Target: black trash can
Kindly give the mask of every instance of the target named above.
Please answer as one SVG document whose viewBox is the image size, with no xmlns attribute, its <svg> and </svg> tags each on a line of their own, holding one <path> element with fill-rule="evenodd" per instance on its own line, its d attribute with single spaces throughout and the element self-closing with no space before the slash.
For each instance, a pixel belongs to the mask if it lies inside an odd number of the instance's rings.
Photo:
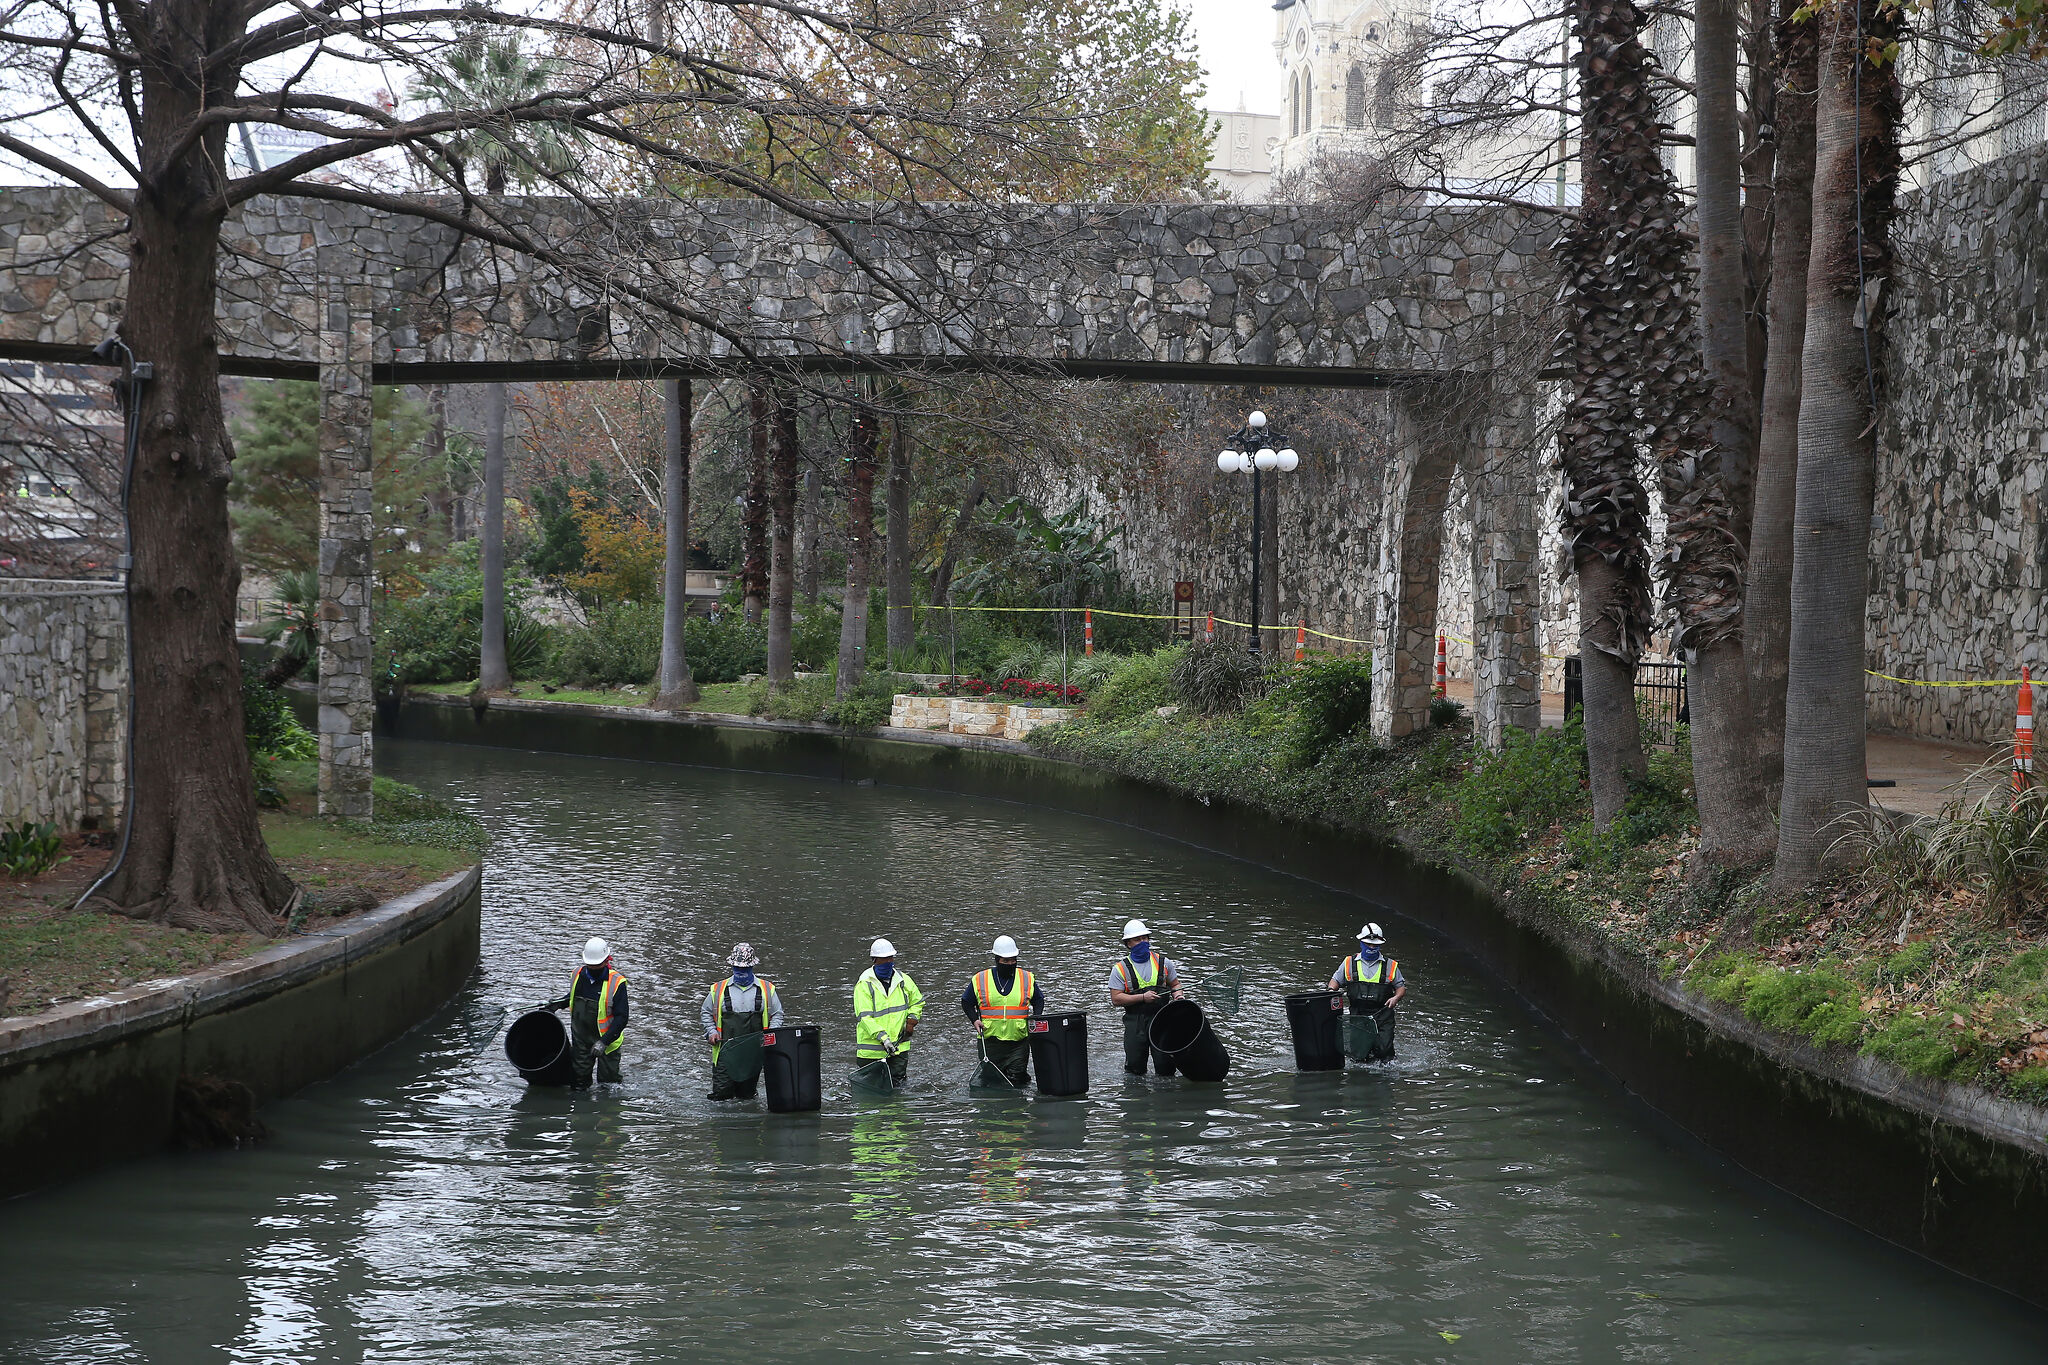
<svg viewBox="0 0 2048 1365">
<path fill-rule="evenodd" d="M 1150 1046 L 1173 1059 L 1178 1070 L 1190 1080 L 1205 1082 L 1220 1081 L 1227 1076 L 1230 1064 L 1227 1052 L 1199 1005 L 1192 999 L 1171 1000 L 1154 1015 L 1149 1028 Z"/>
<path fill-rule="evenodd" d="M 530 1085 L 569 1085 L 573 1078 L 572 1054 L 568 1030 L 555 1012 L 534 1009 L 518 1017 L 506 1032 L 504 1045 L 505 1055 Z"/>
<path fill-rule="evenodd" d="M 1068 1096 L 1086 1093 L 1088 1085 L 1086 1013 L 1080 1010 L 1031 1017 L 1027 1023 L 1032 1065 L 1039 1093 L 1046 1096 Z"/>
<path fill-rule="evenodd" d="M 1344 996 L 1335 990 L 1289 995 L 1284 1001 L 1297 1068 L 1301 1071 L 1342 1070 L 1345 1064 L 1344 1037 Z"/>
<path fill-rule="evenodd" d="M 761 1034 L 761 1068 L 765 1083 L 767 1108 L 776 1113 L 817 1111 L 822 1102 L 820 1031 L 817 1026 L 786 1025 Z"/>
</svg>

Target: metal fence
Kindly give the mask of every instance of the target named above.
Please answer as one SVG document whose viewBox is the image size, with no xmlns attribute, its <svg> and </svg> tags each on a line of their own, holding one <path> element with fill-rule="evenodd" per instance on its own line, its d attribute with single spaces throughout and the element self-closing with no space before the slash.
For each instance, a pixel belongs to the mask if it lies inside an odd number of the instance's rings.
<svg viewBox="0 0 2048 1365">
<path fill-rule="evenodd" d="M 1677 726 L 1689 724 L 1689 706 L 1685 670 L 1682 662 L 1641 662 L 1636 669 L 1635 688 L 1638 715 L 1648 742 L 1663 747 L 1675 747 Z M 1583 675 L 1580 657 L 1572 656 L 1564 661 L 1564 706 L 1566 715 L 1583 704 Z"/>
</svg>

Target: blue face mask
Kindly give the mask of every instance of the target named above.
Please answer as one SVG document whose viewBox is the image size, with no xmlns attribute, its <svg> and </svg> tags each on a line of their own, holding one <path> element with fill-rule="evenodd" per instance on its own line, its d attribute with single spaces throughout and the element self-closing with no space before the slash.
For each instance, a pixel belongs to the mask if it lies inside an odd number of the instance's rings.
<svg viewBox="0 0 2048 1365">
<path fill-rule="evenodd" d="M 1381 946 L 1367 944 L 1361 941 L 1359 950 L 1360 956 L 1366 963 L 1377 962 L 1381 957 Z"/>
<path fill-rule="evenodd" d="M 895 967 L 893 961 L 885 961 L 874 966 L 873 971 L 876 977 L 885 988 L 891 983 L 895 972 Z"/>
<path fill-rule="evenodd" d="M 1151 955 L 1151 948 L 1149 940 L 1139 940 L 1128 947 L 1129 954 L 1134 962 L 1141 963 L 1148 961 Z"/>
<path fill-rule="evenodd" d="M 744 989 L 752 987 L 755 980 L 755 974 L 751 969 L 735 967 L 731 972 L 731 979 L 733 986 Z"/>
</svg>

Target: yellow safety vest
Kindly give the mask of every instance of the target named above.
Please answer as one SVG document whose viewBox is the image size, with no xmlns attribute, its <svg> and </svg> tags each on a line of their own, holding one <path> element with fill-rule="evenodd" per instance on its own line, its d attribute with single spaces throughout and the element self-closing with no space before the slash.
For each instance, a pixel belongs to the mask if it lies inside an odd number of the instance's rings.
<svg viewBox="0 0 2048 1365">
<path fill-rule="evenodd" d="M 921 992 L 906 973 L 898 969 L 890 986 L 885 989 L 870 968 L 857 981 L 853 996 L 856 1019 L 856 1053 L 864 1061 L 888 1055 L 884 1040 L 895 1046 L 897 1051 L 908 1051 L 912 1044 L 901 1037 L 907 1020 L 921 1014 L 923 999 Z"/>
<path fill-rule="evenodd" d="M 1012 987 L 1008 993 L 998 990 L 993 969 L 985 969 L 974 976 L 973 985 L 986 1037 L 1003 1041 L 1019 1041 L 1026 1037 L 1029 1003 L 1034 986 L 1033 974 L 1019 967 L 1014 971 Z"/>
<path fill-rule="evenodd" d="M 597 1026 L 600 1036 L 608 1029 L 611 1018 L 611 1001 L 617 988 L 626 984 L 626 978 L 614 969 L 600 990 Z M 584 974 L 579 970 L 573 979 L 569 999 L 568 1012 L 572 1017 L 574 1013 L 576 990 Z M 607 1053 L 617 1051 L 624 1040 L 622 1034 L 605 1049 Z"/>
<path fill-rule="evenodd" d="M 731 983 L 729 977 L 716 982 L 713 989 L 715 997 L 714 1014 L 714 1025 L 723 1034 L 725 1026 L 724 1017 L 728 989 Z M 770 1016 L 770 993 L 774 988 L 771 981 L 757 975 L 755 984 L 759 991 L 759 1011 L 762 1017 L 762 1028 L 767 1029 Z"/>
<path fill-rule="evenodd" d="M 1117 968 L 1125 983 L 1125 993 L 1134 994 L 1157 988 L 1161 983 L 1164 958 L 1155 950 L 1148 958 L 1146 968 L 1141 968 L 1128 956 L 1117 964 Z"/>
<path fill-rule="evenodd" d="M 1372 964 L 1368 975 L 1366 966 L 1361 960 L 1360 955 L 1354 954 L 1346 958 L 1342 967 L 1340 979 L 1347 981 L 1355 981 L 1365 984 L 1375 984 L 1392 981 L 1398 969 L 1398 961 L 1383 955 L 1380 960 Z"/>
</svg>

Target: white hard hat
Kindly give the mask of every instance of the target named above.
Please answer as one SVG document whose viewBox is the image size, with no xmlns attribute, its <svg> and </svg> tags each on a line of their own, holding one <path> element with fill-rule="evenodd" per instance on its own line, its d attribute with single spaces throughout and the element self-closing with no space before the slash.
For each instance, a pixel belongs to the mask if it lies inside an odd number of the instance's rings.
<svg viewBox="0 0 2048 1365">
<path fill-rule="evenodd" d="M 1121 937 L 1127 941 L 1134 938 L 1149 937 L 1151 931 L 1147 927 L 1140 919 L 1131 919 L 1124 927 Z"/>
<path fill-rule="evenodd" d="M 1358 935 L 1359 939 L 1363 942 L 1376 945 L 1384 943 L 1384 933 L 1379 923 L 1368 923 L 1363 926 Z"/>
<path fill-rule="evenodd" d="M 598 937 L 592 937 L 587 942 L 583 951 L 582 960 L 585 965 L 601 965 L 612 955 L 605 940 Z"/>
<path fill-rule="evenodd" d="M 874 958 L 894 958 L 896 951 L 892 943 L 884 938 L 878 938 L 871 944 L 870 956 Z"/>
<path fill-rule="evenodd" d="M 994 940 L 991 950 L 992 954 L 999 958 L 1019 956 L 1019 947 L 1013 938 L 1007 935 L 1001 935 Z"/>
</svg>

